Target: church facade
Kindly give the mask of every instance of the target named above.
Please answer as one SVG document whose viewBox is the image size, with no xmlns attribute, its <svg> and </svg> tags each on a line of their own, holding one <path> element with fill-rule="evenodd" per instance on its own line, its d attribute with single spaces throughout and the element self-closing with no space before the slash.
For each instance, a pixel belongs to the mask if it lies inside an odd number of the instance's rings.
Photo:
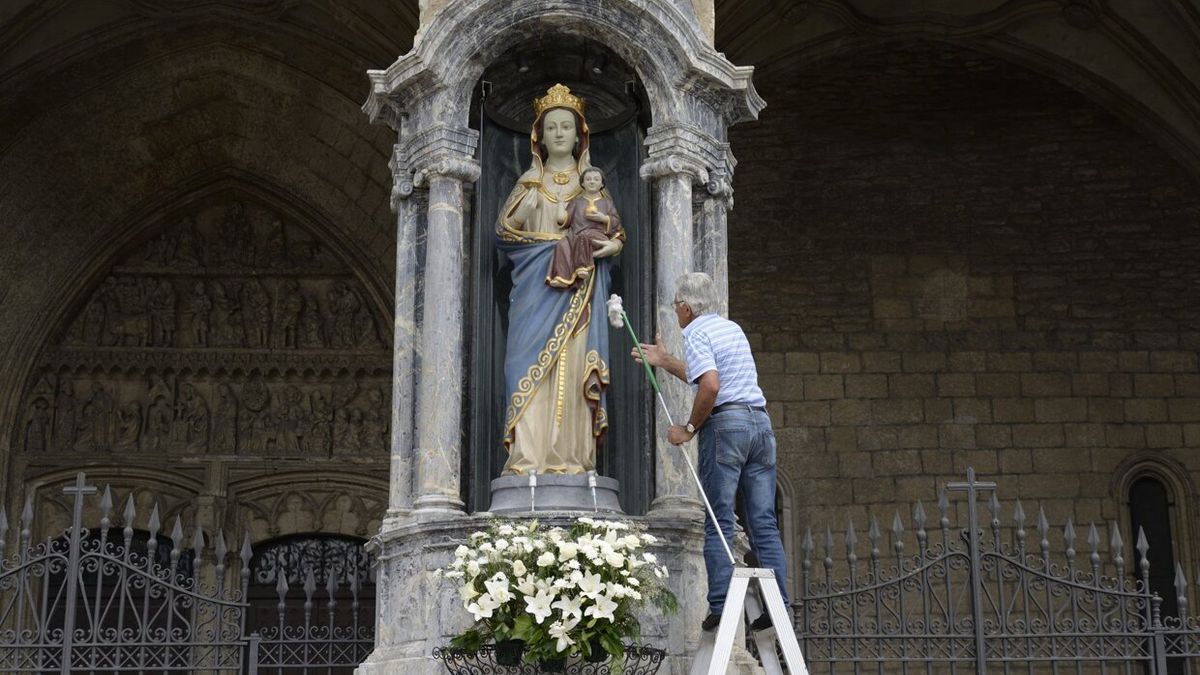
<svg viewBox="0 0 1200 675">
<path fill-rule="evenodd" d="M 677 0 L 669 5 L 734 64 L 754 66 L 753 87 L 766 103 L 756 120 L 729 127 L 731 190 L 696 183 L 693 206 L 697 223 L 718 193 L 728 213 L 724 260 L 709 262 L 728 286 L 728 314 L 749 333 L 779 442 L 780 504 L 787 546 L 797 551 L 804 530 L 909 510 L 970 468 L 1000 484 L 1003 498 L 1042 505 L 1049 520 L 1144 526 L 1153 543 L 1189 570 L 1200 564 L 1197 480 L 1200 470 L 1200 14 L 1185 2 L 1140 13 L 1105 3 L 912 3 Z M 415 333 L 393 313 L 403 297 L 425 297 L 425 278 L 396 279 L 401 259 L 425 255 L 427 238 L 398 248 L 396 131 L 367 119 L 368 70 L 385 69 L 411 48 L 418 30 L 455 2 L 322 3 L 136 0 L 107 8 L 18 1 L 0 12 L 0 503 L 12 515 L 34 502 L 37 539 L 59 532 L 71 518 L 60 488 L 82 469 L 118 497 L 205 531 L 248 532 L 257 551 L 361 544 L 378 533 L 396 499 L 395 355 Z M 580 40 L 580 82 L 629 74 Z M 452 470 L 467 510 L 485 510 L 473 463 Z M 483 452 L 471 427 L 463 407 L 463 452 Z M 469 305 L 463 363 L 478 353 Z M 649 280 L 647 305 L 670 303 Z M 643 501 L 660 496 L 651 467 Z M 532 68 L 513 57 L 505 73 Z"/>
</svg>

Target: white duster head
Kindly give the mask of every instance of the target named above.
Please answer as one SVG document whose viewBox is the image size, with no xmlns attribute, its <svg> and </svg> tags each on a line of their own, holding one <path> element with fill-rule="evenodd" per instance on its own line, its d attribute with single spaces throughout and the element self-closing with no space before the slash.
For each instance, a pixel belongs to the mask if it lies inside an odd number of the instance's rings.
<svg viewBox="0 0 1200 675">
<path fill-rule="evenodd" d="M 624 327 L 623 312 L 623 302 L 621 297 L 616 294 L 612 294 L 606 302 L 609 322 L 613 327 L 618 328 Z"/>
</svg>

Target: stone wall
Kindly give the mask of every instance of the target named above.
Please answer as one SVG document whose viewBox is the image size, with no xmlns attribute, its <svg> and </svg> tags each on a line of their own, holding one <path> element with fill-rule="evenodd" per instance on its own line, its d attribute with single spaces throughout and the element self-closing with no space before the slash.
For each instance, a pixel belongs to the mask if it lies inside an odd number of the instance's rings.
<svg viewBox="0 0 1200 675">
<path fill-rule="evenodd" d="M 769 104 L 759 123 L 732 128 L 730 141 L 739 160 L 730 226 L 730 312 L 750 333 L 780 443 L 782 468 L 793 484 L 797 528 L 863 519 L 868 511 L 890 525 L 893 509 L 910 514 L 913 500 L 936 500 L 936 486 L 973 466 L 985 477 L 998 477 L 1001 498 L 1041 501 L 1051 522 L 1117 520 L 1127 532 L 1129 517 L 1120 486 L 1127 469 L 1143 458 L 1159 467 L 1175 490 L 1176 511 L 1189 534 L 1190 487 L 1200 474 L 1200 375 L 1196 363 L 1200 340 L 1200 192 L 1197 181 L 1124 121 L 1056 82 L 991 57 L 946 46 L 918 42 L 819 64 L 758 84 Z"/>
</svg>

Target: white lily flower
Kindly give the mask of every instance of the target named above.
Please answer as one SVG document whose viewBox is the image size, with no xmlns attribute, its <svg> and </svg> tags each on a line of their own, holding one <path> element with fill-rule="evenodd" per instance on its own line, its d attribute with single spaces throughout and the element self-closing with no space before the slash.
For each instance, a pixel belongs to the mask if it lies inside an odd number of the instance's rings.
<svg viewBox="0 0 1200 675">
<path fill-rule="evenodd" d="M 642 558 L 647 563 L 653 564 L 657 563 L 657 557 L 653 554 L 649 552 L 644 552 Z"/>
<path fill-rule="evenodd" d="M 474 617 L 476 621 L 486 618 L 490 618 L 494 612 L 500 605 L 488 594 L 482 594 L 476 602 L 468 604 L 466 608 Z"/>
<path fill-rule="evenodd" d="M 547 591 L 540 590 L 537 594 L 531 597 L 529 596 L 525 597 L 526 608 L 526 612 L 534 617 L 536 623 L 541 624 L 552 614 L 551 604 L 554 599 L 555 595 Z"/>
<path fill-rule="evenodd" d="M 557 652 L 564 652 L 569 647 L 576 643 L 569 635 L 570 630 L 579 622 L 575 621 L 556 621 L 550 627 L 548 632 L 551 637 L 556 639 L 555 647 Z"/>
<path fill-rule="evenodd" d="M 467 546 L 463 545 L 459 545 L 456 549 L 454 554 L 457 559 L 463 559 L 470 554 L 470 550 Z"/>
<path fill-rule="evenodd" d="M 511 525 L 507 524 L 501 524 L 497 530 L 498 534 L 502 536 L 510 536 L 514 534 L 515 530 Z"/>
<path fill-rule="evenodd" d="M 557 601 L 552 604 L 553 608 L 559 610 L 564 618 L 573 617 L 576 622 L 582 619 L 582 599 L 578 597 L 572 597 L 562 596 Z"/>
<path fill-rule="evenodd" d="M 462 600 L 465 603 L 469 602 L 480 594 L 478 592 L 475 588 L 473 583 L 467 583 L 459 586 L 459 593 Z"/>
<path fill-rule="evenodd" d="M 513 572 L 515 576 L 520 577 L 524 576 L 528 571 L 523 561 L 518 559 L 518 560 L 513 561 L 512 566 Z"/>
<path fill-rule="evenodd" d="M 536 594 L 538 588 L 532 576 L 525 576 L 518 581 L 517 586 L 518 591 L 523 595 L 527 596 Z"/>
<path fill-rule="evenodd" d="M 507 602 L 513 598 L 509 585 L 508 579 L 503 574 L 499 573 L 485 582 L 485 586 L 489 594 L 494 598 L 497 603 L 502 604 Z"/>
<path fill-rule="evenodd" d="M 614 611 L 618 608 L 618 604 L 606 595 L 600 595 L 595 598 L 595 603 L 585 610 L 585 616 L 591 616 L 597 619 L 606 619 L 609 621 L 614 621 Z"/>
<path fill-rule="evenodd" d="M 480 572 L 480 562 L 473 560 L 467 562 L 466 566 L 466 570 L 467 574 L 473 577 L 477 576 Z"/>
<path fill-rule="evenodd" d="M 604 589 L 604 583 L 599 575 L 588 572 L 578 581 L 577 585 L 582 595 L 591 599 L 595 599 L 603 593 Z"/>
</svg>

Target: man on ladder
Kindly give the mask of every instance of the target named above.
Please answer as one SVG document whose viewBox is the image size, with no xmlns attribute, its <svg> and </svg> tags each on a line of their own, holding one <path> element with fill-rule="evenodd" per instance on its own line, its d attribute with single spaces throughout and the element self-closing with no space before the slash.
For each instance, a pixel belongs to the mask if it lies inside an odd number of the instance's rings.
<svg viewBox="0 0 1200 675">
<path fill-rule="evenodd" d="M 667 440 L 678 446 L 699 435 L 699 482 L 708 510 L 705 526 L 704 558 L 708 577 L 708 614 L 701 626 L 707 634 L 719 628 L 710 672 L 721 672 L 727 660 L 750 581 L 759 580 L 767 607 L 749 626 L 756 633 L 770 630 L 775 622 L 785 624 L 780 636 L 791 672 L 805 672 L 790 620 L 786 582 L 786 561 L 775 511 L 776 475 L 776 442 L 747 338 L 739 325 L 716 314 L 717 296 L 714 282 L 704 273 L 690 273 L 678 278 L 673 305 L 683 336 L 685 361 L 670 354 L 658 335 L 654 344 L 642 344 L 631 352 L 634 359 L 665 370 L 693 386 L 696 391 L 691 413 L 685 425 L 670 425 Z M 762 569 L 737 568 L 728 542 L 734 537 L 735 501 L 739 488 L 743 496 L 747 530 Z M 737 606 L 726 609 L 727 597 Z M 770 660 L 775 661 L 772 641 Z"/>
</svg>

